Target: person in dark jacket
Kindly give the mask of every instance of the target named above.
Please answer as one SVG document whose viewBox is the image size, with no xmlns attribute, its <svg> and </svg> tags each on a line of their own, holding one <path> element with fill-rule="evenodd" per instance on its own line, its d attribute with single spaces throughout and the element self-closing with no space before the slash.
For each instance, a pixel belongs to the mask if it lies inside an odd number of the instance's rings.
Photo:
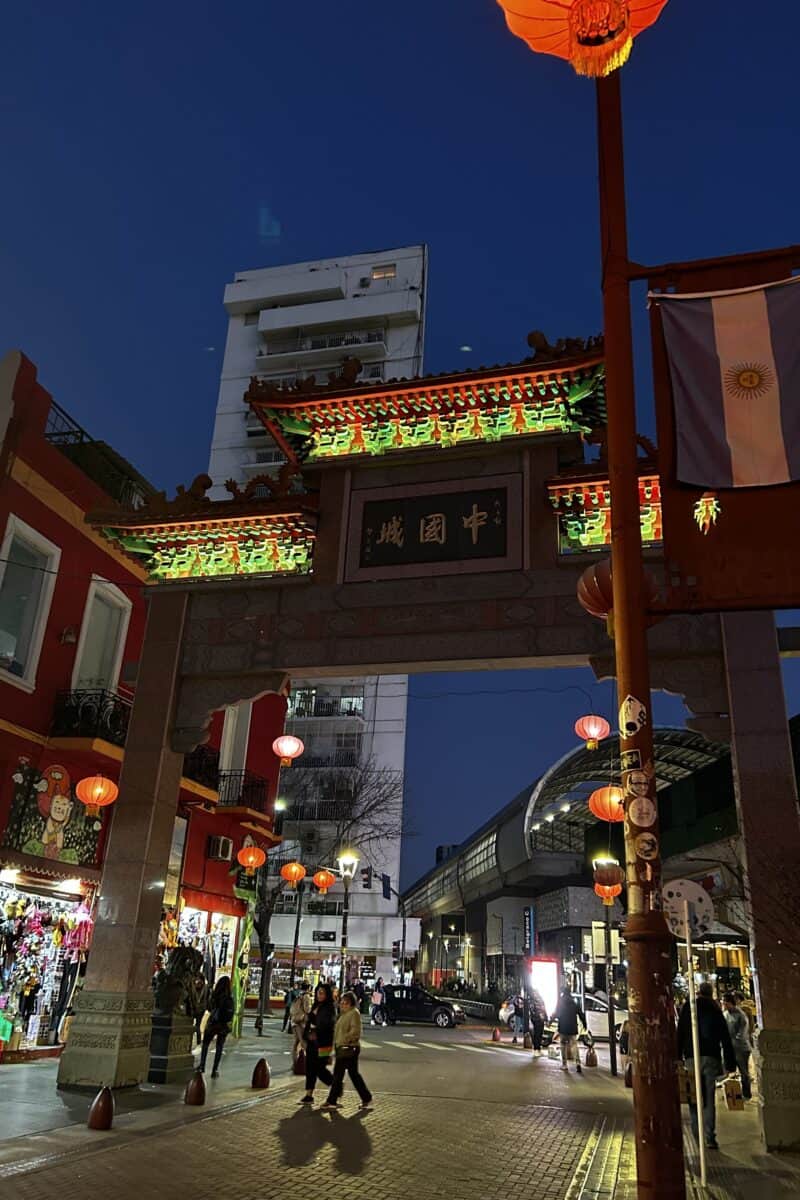
<svg viewBox="0 0 800 1200">
<path fill-rule="evenodd" d="M 235 1011 L 230 976 L 221 976 L 216 983 L 209 1002 L 210 1016 L 203 1036 L 200 1066 L 200 1071 L 205 1071 L 209 1048 L 212 1040 L 216 1037 L 216 1042 L 212 1074 L 212 1078 L 217 1078 L 219 1074 L 219 1066 L 225 1042 L 231 1027 Z"/>
<path fill-rule="evenodd" d="M 533 1052 L 534 1057 L 541 1057 L 543 1036 L 547 1015 L 545 1002 L 538 990 L 532 989 L 530 1003 L 530 1018 Z"/>
<path fill-rule="evenodd" d="M 336 1017 L 332 986 L 328 984 L 320 984 L 316 990 L 314 1002 L 305 1024 L 304 1039 L 306 1046 L 306 1091 L 300 1103 L 312 1104 L 315 1084 L 318 1079 L 330 1086 L 335 1079 L 328 1066 L 333 1049 Z"/>
<path fill-rule="evenodd" d="M 573 1050 L 576 1063 L 576 1071 L 579 1075 L 582 1071 L 577 1044 L 577 1038 L 579 1030 L 578 1021 L 586 1028 L 586 1020 L 583 1012 L 574 999 L 568 988 L 562 988 L 554 1019 L 557 1020 L 562 1062 L 562 1070 L 568 1071 L 568 1062 Z"/>
<path fill-rule="evenodd" d="M 715 1092 L 717 1078 L 723 1074 L 723 1057 L 728 1073 L 736 1070 L 736 1059 L 727 1024 L 721 1010 L 713 997 L 713 989 L 711 983 L 702 983 L 698 989 L 697 1008 L 704 1135 L 707 1148 L 717 1149 Z M 678 1055 L 682 1058 L 691 1077 L 694 1071 L 690 1005 L 688 1001 L 683 1007 L 679 1017 L 677 1029 Z M 690 1111 L 693 1134 L 698 1139 L 698 1114 L 697 1105 L 690 1102 Z"/>
</svg>

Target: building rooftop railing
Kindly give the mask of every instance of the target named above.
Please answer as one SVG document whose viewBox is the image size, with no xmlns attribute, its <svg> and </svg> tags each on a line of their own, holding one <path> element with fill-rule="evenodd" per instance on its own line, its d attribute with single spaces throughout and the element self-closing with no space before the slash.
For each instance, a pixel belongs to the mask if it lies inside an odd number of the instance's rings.
<svg viewBox="0 0 800 1200">
<path fill-rule="evenodd" d="M 291 338 L 267 343 L 265 350 L 257 353 L 257 359 L 267 358 L 273 355 L 317 350 L 334 349 L 384 342 L 386 335 L 384 329 L 374 329 L 370 330 L 350 331 L 339 333 L 322 333 Z"/>
<path fill-rule="evenodd" d="M 92 438 L 67 412 L 51 401 L 45 431 L 45 439 L 60 450 L 80 470 L 109 495 L 124 507 L 139 509 L 155 489 L 129 464 L 106 443 Z"/>
</svg>

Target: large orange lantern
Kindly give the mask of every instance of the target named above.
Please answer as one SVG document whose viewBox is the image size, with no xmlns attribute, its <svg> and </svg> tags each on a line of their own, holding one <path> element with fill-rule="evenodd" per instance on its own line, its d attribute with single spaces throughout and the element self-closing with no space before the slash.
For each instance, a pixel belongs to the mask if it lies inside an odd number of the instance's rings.
<svg viewBox="0 0 800 1200">
<path fill-rule="evenodd" d="M 280 873 L 281 877 L 294 889 L 299 882 L 303 880 L 306 874 L 306 870 L 301 863 L 295 861 L 286 864 L 281 868 Z"/>
<path fill-rule="evenodd" d="M 591 793 L 588 802 L 589 809 L 598 819 L 611 823 L 624 821 L 624 811 L 623 792 L 621 788 L 616 786 L 608 786 L 597 789 Z"/>
<path fill-rule="evenodd" d="M 257 869 L 264 865 L 266 858 L 264 850 L 257 846 L 253 845 L 248 845 L 241 848 L 237 854 L 237 859 L 241 866 L 245 867 L 247 876 L 252 876 Z"/>
<path fill-rule="evenodd" d="M 313 878 L 313 882 L 319 890 L 320 894 L 325 895 L 329 889 L 336 881 L 336 876 L 330 871 L 326 869 L 321 869 L 314 874 Z"/>
<path fill-rule="evenodd" d="M 291 767 L 293 760 L 301 755 L 304 751 L 304 744 L 302 740 L 293 735 L 284 734 L 274 740 L 272 747 L 273 751 L 280 759 L 280 763 L 282 767 Z"/>
<path fill-rule="evenodd" d="M 78 799 L 85 807 L 87 817 L 96 819 L 99 815 L 99 810 L 114 803 L 119 796 L 119 789 L 113 781 L 99 774 L 79 780 L 75 788 L 75 792 Z"/>
<path fill-rule="evenodd" d="M 595 894 L 602 899 L 604 905 L 611 907 L 616 897 L 620 895 L 622 891 L 622 884 L 607 885 L 595 883 L 594 888 Z"/>
<path fill-rule="evenodd" d="M 630 53 L 634 39 L 657 20 L 667 0 L 497 0 L 504 11 L 508 28 L 535 52 L 548 53 L 568 60 L 579 74 L 595 77 L 606 75 L 624 64 Z"/>
<path fill-rule="evenodd" d="M 586 743 L 586 750 L 597 750 L 600 741 L 608 737 L 610 733 L 610 725 L 605 719 L 593 714 L 579 718 L 574 727 L 576 735 Z"/>
</svg>

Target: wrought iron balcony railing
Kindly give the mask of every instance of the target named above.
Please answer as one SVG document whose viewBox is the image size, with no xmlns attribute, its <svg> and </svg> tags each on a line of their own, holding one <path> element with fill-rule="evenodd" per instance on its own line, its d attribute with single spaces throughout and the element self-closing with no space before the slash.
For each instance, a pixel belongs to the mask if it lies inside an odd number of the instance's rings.
<svg viewBox="0 0 800 1200">
<path fill-rule="evenodd" d="M 307 698 L 301 693 L 290 702 L 288 715 L 290 719 L 306 719 L 322 717 L 352 717 L 363 718 L 364 710 L 364 697 L 357 697 Z"/>
<path fill-rule="evenodd" d="M 223 771 L 219 773 L 218 807 L 246 807 L 261 813 L 267 813 L 269 808 L 268 784 L 266 779 L 248 770 L 240 771 Z"/>
<path fill-rule="evenodd" d="M 45 438 L 66 456 L 87 476 L 124 507 L 139 509 L 154 492 L 154 488 L 108 445 L 91 437 L 73 418 L 51 400 L 45 431 Z"/>
<path fill-rule="evenodd" d="M 125 745 L 131 710 L 131 701 L 114 692 L 102 689 L 81 689 L 57 693 L 51 733 L 55 737 L 80 737 L 104 740 L 121 747 Z"/>
</svg>

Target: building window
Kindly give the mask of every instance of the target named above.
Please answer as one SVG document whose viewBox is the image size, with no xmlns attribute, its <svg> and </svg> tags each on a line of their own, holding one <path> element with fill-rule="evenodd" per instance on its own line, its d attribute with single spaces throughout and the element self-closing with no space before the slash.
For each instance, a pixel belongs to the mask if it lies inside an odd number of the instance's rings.
<svg viewBox="0 0 800 1200">
<path fill-rule="evenodd" d="M 396 278 L 397 272 L 396 263 L 379 265 L 372 268 L 371 275 L 372 280 L 391 279 Z"/>
<path fill-rule="evenodd" d="M 35 675 L 51 604 L 60 557 L 60 549 L 18 518 L 10 515 L 0 553 L 0 672 L 8 682 L 15 682 L 25 690 L 32 691 L 35 686 Z"/>
<path fill-rule="evenodd" d="M 100 690 L 115 691 L 118 683 L 132 606 L 131 600 L 116 586 L 98 577 L 93 577 L 89 590 L 77 649 L 73 674 L 73 688 L 79 690 Z"/>
<path fill-rule="evenodd" d="M 259 312 L 258 311 L 254 312 L 250 312 L 245 314 L 244 324 L 247 326 L 257 325 L 259 318 Z"/>
</svg>

